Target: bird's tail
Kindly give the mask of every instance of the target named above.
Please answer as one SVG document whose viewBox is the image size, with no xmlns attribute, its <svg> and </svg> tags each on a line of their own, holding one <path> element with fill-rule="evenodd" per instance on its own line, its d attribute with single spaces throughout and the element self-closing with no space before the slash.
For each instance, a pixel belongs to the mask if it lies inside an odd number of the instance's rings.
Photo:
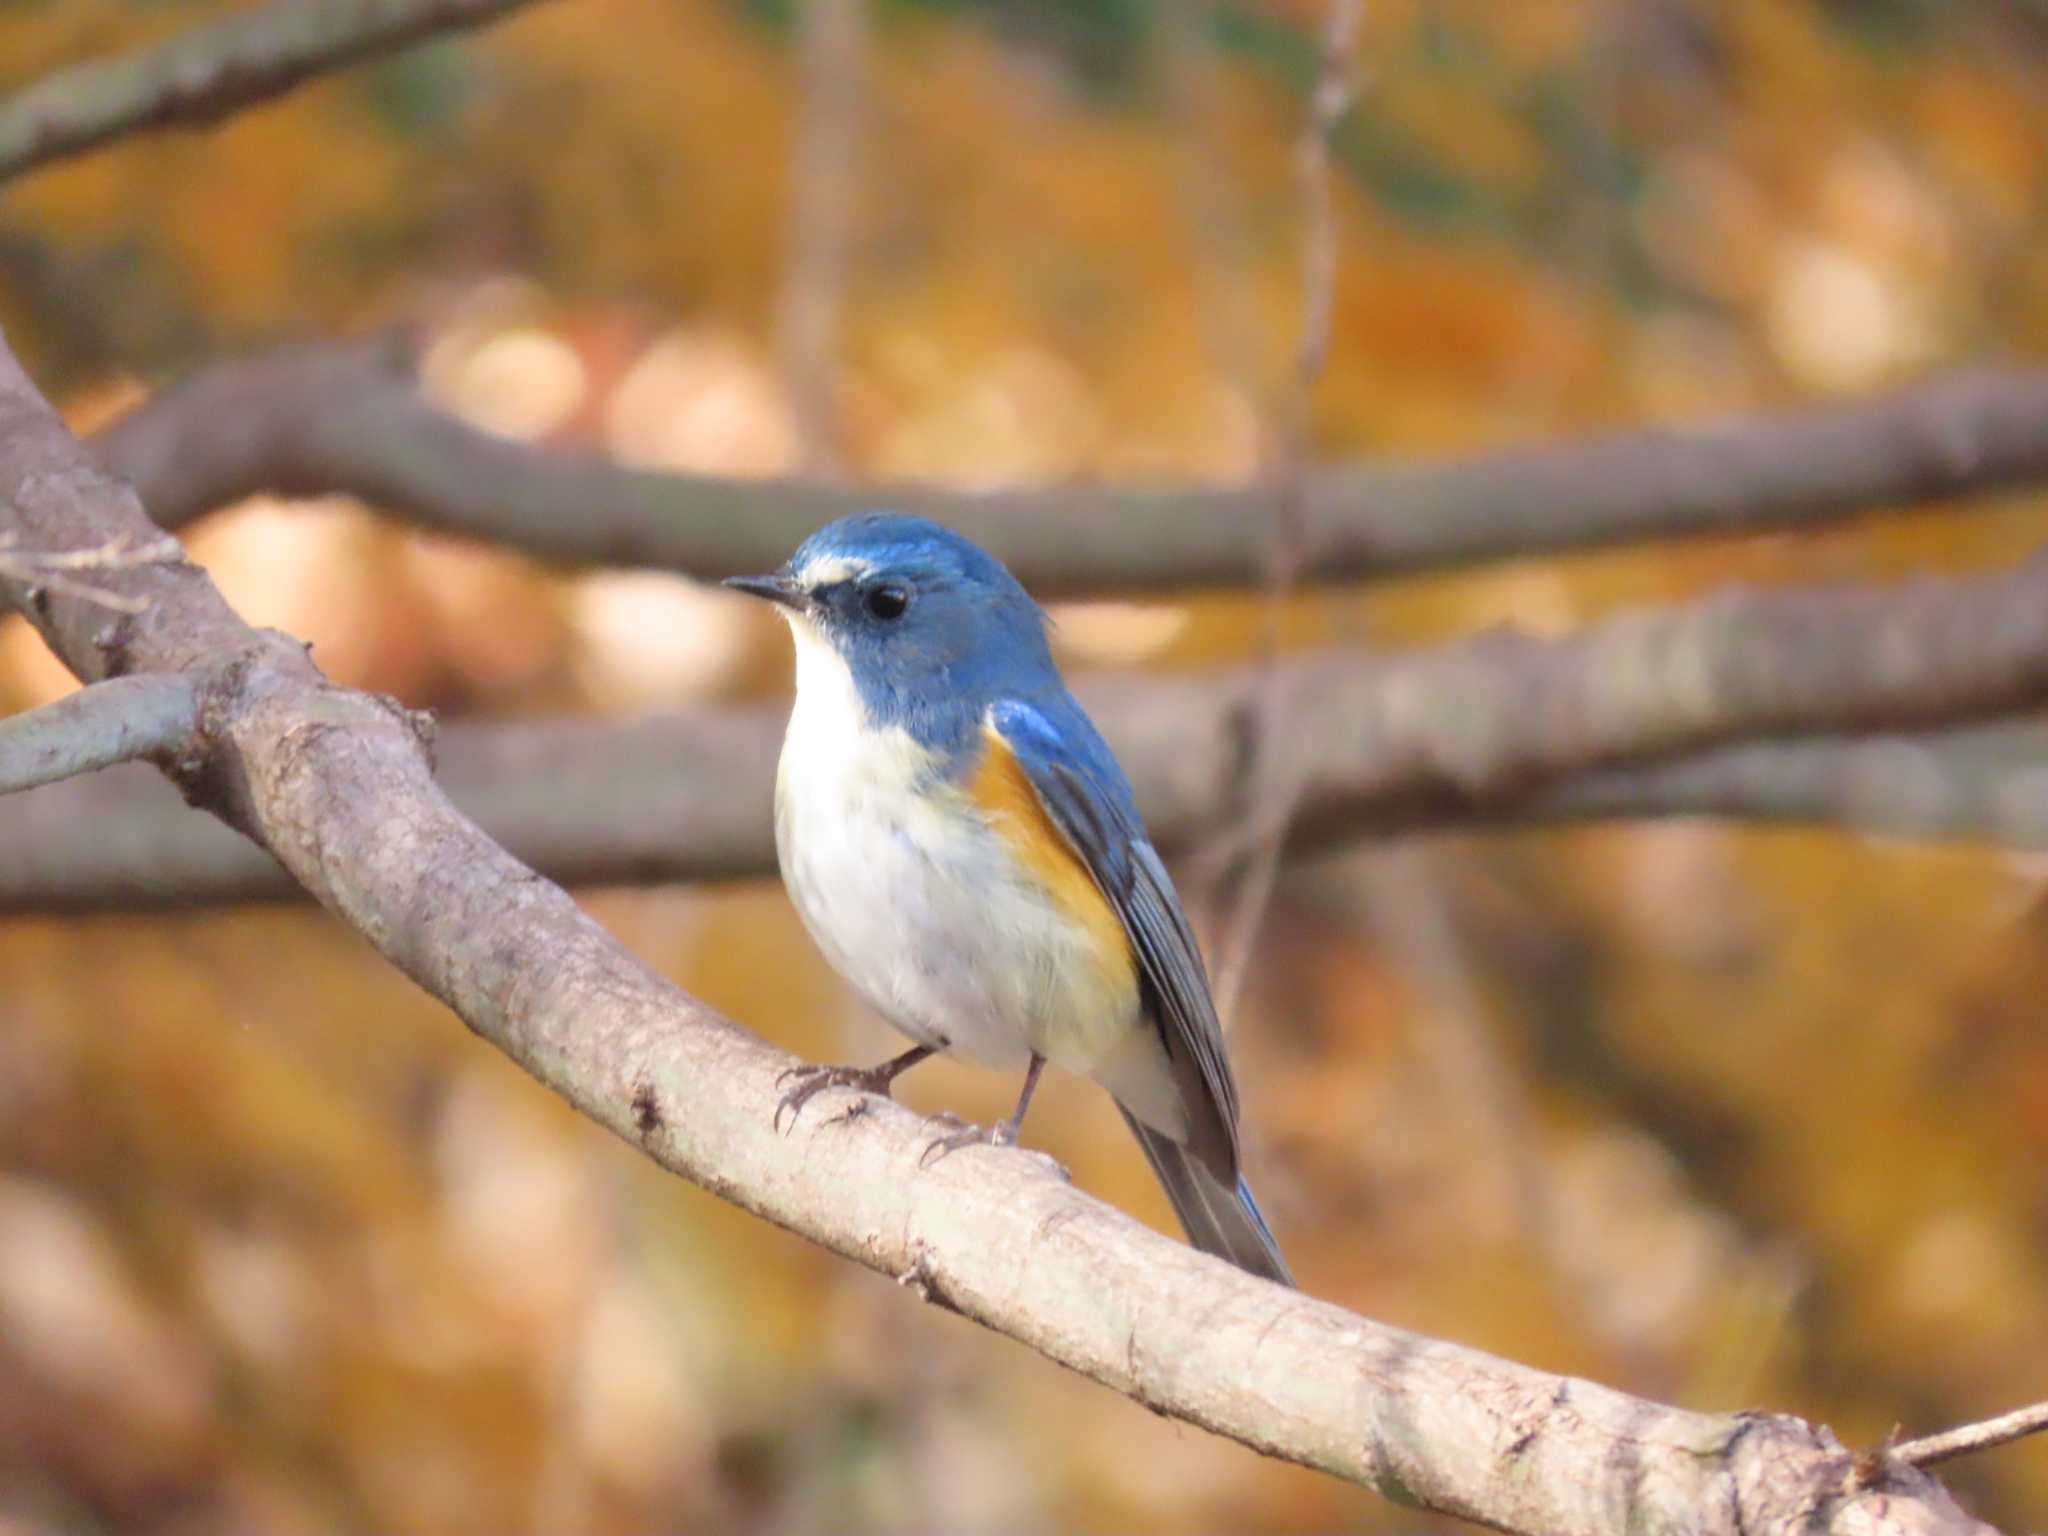
<svg viewBox="0 0 2048 1536">
<path fill-rule="evenodd" d="M 1123 1115 L 1166 1191 L 1193 1247 L 1223 1259 L 1250 1273 L 1293 1287 L 1293 1278 L 1246 1182 L 1240 1177 L 1234 1189 L 1226 1186 L 1184 1147 L 1135 1119 L 1126 1109 Z"/>
</svg>

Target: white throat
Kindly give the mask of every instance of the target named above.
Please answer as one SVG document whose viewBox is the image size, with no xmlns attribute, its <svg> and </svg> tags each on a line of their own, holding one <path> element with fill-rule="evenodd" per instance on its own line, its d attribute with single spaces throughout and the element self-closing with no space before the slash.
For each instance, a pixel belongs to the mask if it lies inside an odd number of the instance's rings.
<svg viewBox="0 0 2048 1536">
<path fill-rule="evenodd" d="M 796 661 L 796 699 L 792 722 L 793 733 L 800 721 L 808 733 L 830 731 L 849 744 L 866 731 L 865 712 L 848 663 L 807 614 L 782 609 L 794 641 Z"/>
<path fill-rule="evenodd" d="M 878 726 L 870 720 L 847 662 L 809 616 L 793 612 L 786 615 L 795 641 L 797 693 L 778 769 L 779 816 L 831 820 L 873 797 L 909 797 L 932 774 L 933 754 L 918 745 L 901 725 Z"/>
</svg>

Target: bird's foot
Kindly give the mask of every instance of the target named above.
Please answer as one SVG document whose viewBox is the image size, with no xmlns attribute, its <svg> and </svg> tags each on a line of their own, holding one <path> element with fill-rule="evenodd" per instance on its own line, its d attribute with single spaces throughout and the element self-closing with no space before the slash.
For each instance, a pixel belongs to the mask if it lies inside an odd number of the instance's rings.
<svg viewBox="0 0 2048 1536">
<path fill-rule="evenodd" d="M 889 1070 L 893 1062 L 870 1068 L 806 1064 L 789 1069 L 780 1075 L 777 1083 L 794 1081 L 795 1085 L 778 1102 L 774 1117 L 774 1129 L 783 1130 L 783 1116 L 788 1115 L 789 1128 L 793 1129 L 804 1105 L 821 1092 L 834 1087 L 849 1088 L 887 1098 L 892 1098 L 892 1082 L 897 1073 Z M 859 1112 L 857 1107 L 847 1112 L 849 1116 Z"/>
<path fill-rule="evenodd" d="M 778 1101 L 773 1124 L 780 1131 L 784 1113 L 788 1113 L 792 1130 L 805 1102 L 829 1087 L 849 1087 L 869 1095 L 891 1098 L 893 1080 L 943 1047 L 943 1040 L 936 1045 L 917 1044 L 894 1058 L 869 1068 L 834 1066 L 800 1065 L 782 1073 L 777 1082 L 796 1081 L 796 1085 Z M 865 1112 L 866 1099 L 858 1099 L 836 1119 L 847 1120 Z"/>
<path fill-rule="evenodd" d="M 949 1113 L 931 1117 L 955 1124 L 960 1128 L 936 1138 L 921 1152 L 919 1168 L 926 1168 L 965 1147 L 979 1145 L 999 1147 L 1015 1147 L 1018 1142 L 1018 1123 L 1015 1117 L 998 1121 L 988 1127 L 962 1123 Z"/>
</svg>

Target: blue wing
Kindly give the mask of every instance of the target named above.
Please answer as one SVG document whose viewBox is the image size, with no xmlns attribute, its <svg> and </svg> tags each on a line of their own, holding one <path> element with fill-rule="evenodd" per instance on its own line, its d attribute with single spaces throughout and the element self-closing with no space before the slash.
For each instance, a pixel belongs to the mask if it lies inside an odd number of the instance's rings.
<svg viewBox="0 0 2048 1536">
<path fill-rule="evenodd" d="M 1187 1147 L 1226 1188 L 1238 1182 L 1237 1094 L 1200 954 L 1166 870 L 1144 831 L 1128 781 L 1085 712 L 1064 691 L 1034 702 L 1005 698 L 992 706 L 987 720 L 1010 748 L 1051 819 L 1084 862 L 1120 920 L 1137 960 L 1150 1015 L 1160 1033 L 1191 1125 Z"/>
</svg>

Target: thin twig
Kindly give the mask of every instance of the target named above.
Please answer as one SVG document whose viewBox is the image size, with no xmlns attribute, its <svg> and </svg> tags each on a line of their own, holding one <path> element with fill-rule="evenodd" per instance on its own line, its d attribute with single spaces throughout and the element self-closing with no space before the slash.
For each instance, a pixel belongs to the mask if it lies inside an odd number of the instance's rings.
<svg viewBox="0 0 2048 1536">
<path fill-rule="evenodd" d="M 0 178 L 93 149 L 130 133 L 166 126 L 206 125 L 286 92 L 309 79 L 435 34 L 484 24 L 521 7 L 532 0 L 286 0 L 190 30 L 144 50 L 65 68 L 0 101 Z"/>
<path fill-rule="evenodd" d="M 837 341 L 863 119 L 864 0 L 813 0 L 804 7 L 799 31 L 804 115 L 793 164 L 779 339 L 785 385 L 795 418 L 799 461 L 806 472 L 828 481 L 837 477 L 842 463 L 837 403 Z"/>
<path fill-rule="evenodd" d="M 124 536 L 107 544 L 89 549 L 34 555 L 9 553 L 15 541 L 11 535 L 0 534 L 0 575 L 124 614 L 138 614 L 147 607 L 147 599 L 131 597 L 75 579 L 73 573 L 83 571 L 120 571 L 150 565 L 182 561 L 186 556 L 178 540 L 170 536 L 130 543 Z"/>
<path fill-rule="evenodd" d="M 136 759 L 166 756 L 185 746 L 198 726 L 198 691 L 191 679 L 175 674 L 146 674 L 107 680 L 82 689 L 35 709 L 0 719 L 0 794 L 12 793 Z"/>
<path fill-rule="evenodd" d="M 1885 1460 L 1924 1467 L 1992 1448 L 2048 1430 L 2048 1400 L 1994 1418 L 1893 1445 L 1885 1454 Z"/>
<path fill-rule="evenodd" d="M 1297 148 L 1296 171 L 1304 225 L 1301 324 L 1290 389 L 1284 391 L 1276 444 L 1277 475 L 1268 536 L 1262 670 L 1267 674 L 1250 718 L 1247 760 L 1255 819 L 1273 826 L 1244 864 L 1221 936 L 1215 976 L 1219 1016 L 1230 1019 L 1276 878 L 1293 789 L 1281 772 L 1278 748 L 1292 707 L 1280 665 L 1286 607 L 1301 579 L 1309 554 L 1307 478 L 1312 446 L 1313 391 L 1327 358 L 1337 252 L 1337 231 L 1329 169 L 1331 139 L 1352 99 L 1351 73 L 1363 16 L 1363 0 L 1329 0 L 1323 33 L 1319 74 Z"/>
<path fill-rule="evenodd" d="M 1331 140 L 1353 101 L 1352 69 L 1364 13 L 1362 0 L 1330 0 L 1322 42 L 1320 73 L 1311 101 L 1310 121 L 1298 148 L 1297 184 L 1305 206 L 1308 243 L 1305 252 L 1304 307 L 1296 369 L 1299 390 L 1296 401 L 1298 445 L 1306 449 L 1311 389 L 1322 369 L 1328 353 L 1337 241 L 1329 163 Z"/>
<path fill-rule="evenodd" d="M 135 541 L 123 535 L 95 547 L 25 557 L 31 567 L 47 572 L 58 571 L 65 572 L 121 570 L 181 560 L 184 553 L 177 540 L 169 535 Z M 10 535 L 0 535 L 0 549 L 12 548 L 17 541 Z"/>
<path fill-rule="evenodd" d="M 1217 21 L 1215 0 L 1193 0 L 1160 8 L 1157 34 L 1161 49 L 1158 61 L 1173 136 L 1179 200 L 1198 238 L 1192 242 L 1199 315 L 1209 364 L 1255 408 L 1257 421 L 1274 420 L 1257 316 L 1255 260 L 1242 186 L 1232 166 L 1227 135 L 1222 130 L 1224 104 L 1219 55 L 1211 34 Z"/>
</svg>

